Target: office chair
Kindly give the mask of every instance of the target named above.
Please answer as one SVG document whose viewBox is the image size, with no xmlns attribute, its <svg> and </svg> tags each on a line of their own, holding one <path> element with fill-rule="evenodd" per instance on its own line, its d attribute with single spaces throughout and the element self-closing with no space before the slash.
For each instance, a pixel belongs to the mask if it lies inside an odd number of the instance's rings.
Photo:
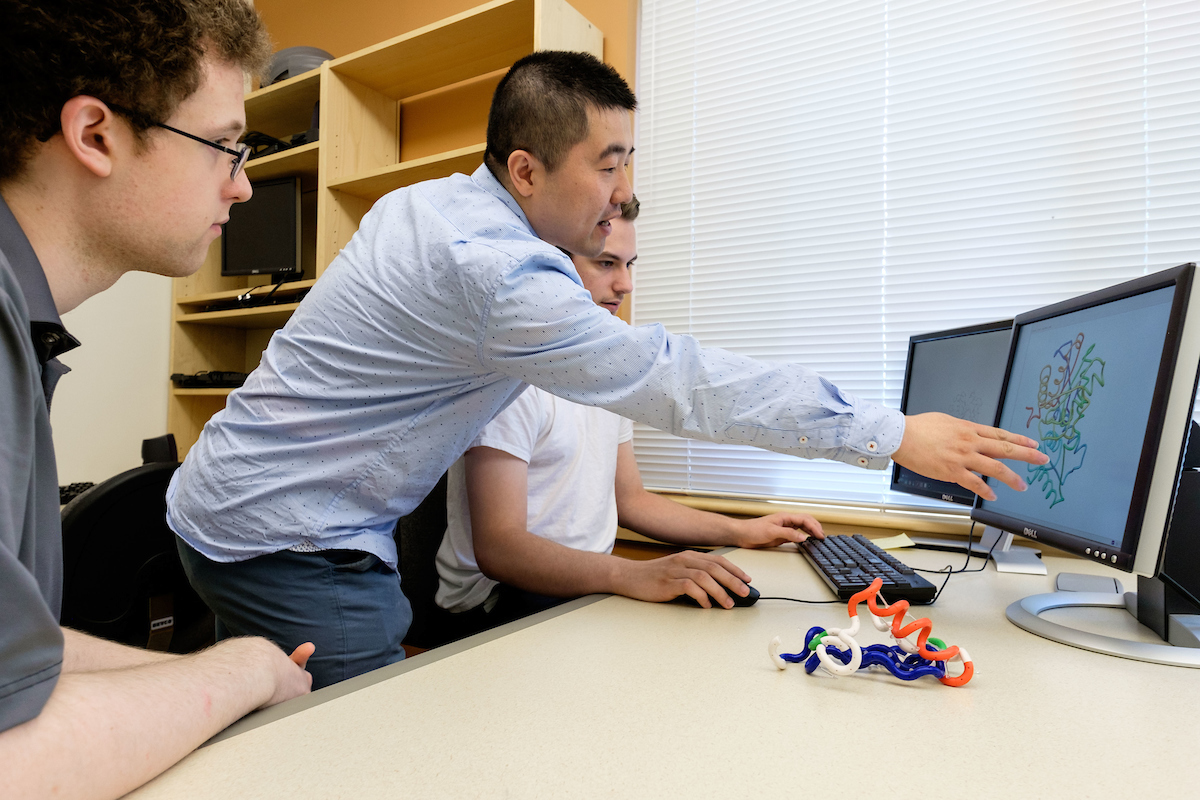
<svg viewBox="0 0 1200 800">
<path fill-rule="evenodd" d="M 427 649 L 446 643 L 448 638 L 437 623 L 435 596 L 438 585 L 435 558 L 447 525 L 446 502 L 447 478 L 444 474 L 430 493 L 413 512 L 399 520 L 394 533 L 398 554 L 398 564 L 402 588 L 412 607 L 413 621 L 403 643 L 416 647 Z"/>
<path fill-rule="evenodd" d="M 187 582 L 176 549 L 175 536 L 166 523 L 166 488 L 179 463 L 157 462 L 131 469 L 97 485 L 76 497 L 62 509 L 64 587 L 61 620 L 62 625 L 127 645 L 186 654 L 214 642 L 214 616 Z"/>
</svg>

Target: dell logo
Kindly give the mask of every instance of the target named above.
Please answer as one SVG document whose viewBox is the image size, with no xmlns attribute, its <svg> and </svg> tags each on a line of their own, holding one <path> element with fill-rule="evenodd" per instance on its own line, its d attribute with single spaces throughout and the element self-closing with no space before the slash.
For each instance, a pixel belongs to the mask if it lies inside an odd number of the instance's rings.
<svg viewBox="0 0 1200 800">
<path fill-rule="evenodd" d="M 1027 527 L 1023 529 L 1023 535 L 1030 538 L 1037 539 L 1038 537 L 1037 530 Z"/>
<path fill-rule="evenodd" d="M 954 501 L 954 497 L 949 494 L 942 494 L 941 499 L 945 501 L 952 502 Z"/>
</svg>

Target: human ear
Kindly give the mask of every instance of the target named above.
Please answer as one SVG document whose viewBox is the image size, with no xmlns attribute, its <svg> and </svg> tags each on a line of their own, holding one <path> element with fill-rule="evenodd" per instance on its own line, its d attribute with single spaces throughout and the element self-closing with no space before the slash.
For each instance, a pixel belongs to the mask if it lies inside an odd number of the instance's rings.
<svg viewBox="0 0 1200 800">
<path fill-rule="evenodd" d="M 60 117 L 61 129 L 65 144 L 68 150 L 83 167 L 99 177 L 107 177 L 112 173 L 116 122 L 115 114 L 102 102 L 94 97 L 79 95 L 68 100 L 63 106 Z"/>
<path fill-rule="evenodd" d="M 515 191 L 524 198 L 529 198 L 534 192 L 535 181 L 540 181 L 540 172 L 545 170 L 539 160 L 528 151 L 520 150 L 515 150 L 510 154 L 507 164 L 509 177 Z"/>
</svg>

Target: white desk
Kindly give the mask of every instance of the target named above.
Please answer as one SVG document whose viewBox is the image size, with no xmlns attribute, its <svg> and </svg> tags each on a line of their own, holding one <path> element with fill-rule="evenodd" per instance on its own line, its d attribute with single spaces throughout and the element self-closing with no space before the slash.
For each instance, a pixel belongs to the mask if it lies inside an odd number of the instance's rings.
<svg viewBox="0 0 1200 800">
<path fill-rule="evenodd" d="M 954 690 L 928 678 L 908 684 L 876 671 L 839 679 L 795 665 L 779 672 L 768 659 L 767 642 L 777 634 L 794 653 L 809 626 L 840 627 L 848 623 L 844 605 L 812 606 L 773 601 L 727 611 L 641 603 L 619 597 L 590 598 L 398 664 L 250 717 L 228 732 L 243 731 L 203 748 L 132 796 L 136 798 L 304 798 L 619 797 L 627 798 L 812 796 L 1183 798 L 1199 793 L 1193 758 L 1200 736 L 1200 671 L 1102 656 L 1040 639 L 1006 622 L 1003 609 L 1014 599 L 1050 590 L 1057 571 L 1104 571 L 1088 562 L 1048 557 L 1050 577 L 980 573 L 954 576 L 938 604 L 919 611 L 933 620 L 933 636 L 968 648 L 977 669 L 971 684 Z M 826 600 L 830 595 L 795 550 L 736 551 L 730 557 L 748 571 L 763 594 Z M 914 566 L 962 565 L 961 555 L 907 550 L 900 557 Z M 1123 620 L 1121 611 L 1076 609 L 1070 612 Z M 885 641 L 867 623 L 860 642 Z"/>
</svg>

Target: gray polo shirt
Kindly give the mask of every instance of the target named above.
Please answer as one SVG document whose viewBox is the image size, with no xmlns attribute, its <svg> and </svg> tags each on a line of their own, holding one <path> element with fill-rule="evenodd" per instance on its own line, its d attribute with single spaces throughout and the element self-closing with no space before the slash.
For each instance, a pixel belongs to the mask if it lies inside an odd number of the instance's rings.
<svg viewBox="0 0 1200 800">
<path fill-rule="evenodd" d="M 55 357 L 78 344 L 63 328 L 39 260 L 6 203 L 0 198 L 0 731 L 37 717 L 52 692 L 61 669 L 64 642 L 58 622 L 62 590 L 62 562 L 57 473 L 49 419 L 50 399 L 59 377 L 68 370 Z"/>
</svg>

